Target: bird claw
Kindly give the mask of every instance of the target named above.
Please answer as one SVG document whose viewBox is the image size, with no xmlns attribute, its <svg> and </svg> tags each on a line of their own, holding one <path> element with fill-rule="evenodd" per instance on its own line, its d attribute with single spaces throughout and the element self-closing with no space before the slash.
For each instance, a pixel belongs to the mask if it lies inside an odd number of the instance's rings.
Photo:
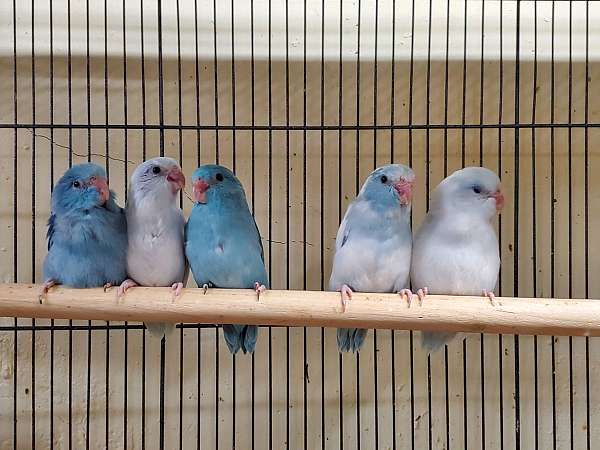
<svg viewBox="0 0 600 450">
<path fill-rule="evenodd" d="M 352 298 L 353 291 L 350 287 L 344 284 L 341 288 L 340 291 L 341 295 L 342 311 L 343 313 L 346 312 L 348 300 Z"/>
<path fill-rule="evenodd" d="M 405 297 L 406 296 L 407 303 L 407 307 L 410 308 L 411 307 L 411 303 L 414 295 L 410 289 L 405 288 L 398 291 L 399 296 Z"/>
<path fill-rule="evenodd" d="M 488 291 L 484 289 L 483 292 L 483 296 L 488 298 L 492 306 L 495 307 L 499 306 L 498 302 L 496 302 L 495 298 L 495 294 L 491 291 L 488 292 Z"/>
<path fill-rule="evenodd" d="M 209 287 L 208 284 L 204 283 L 202 287 L 203 291 L 203 295 L 206 295 L 207 292 Z"/>
<path fill-rule="evenodd" d="M 133 280 L 131 279 L 125 279 L 119 286 L 117 292 L 117 296 L 118 298 L 122 297 L 129 288 L 139 285 Z M 105 290 L 106 292 L 106 287 Z"/>
<path fill-rule="evenodd" d="M 56 281 L 52 280 L 47 280 L 42 286 L 42 288 L 38 296 L 38 298 L 39 304 L 43 304 L 43 300 L 45 299 L 46 295 L 51 287 L 55 286 L 57 284 Z"/>
<path fill-rule="evenodd" d="M 181 282 L 177 282 L 172 284 L 171 288 L 173 292 L 172 301 L 172 303 L 174 303 L 177 297 L 181 294 L 181 290 L 183 289 L 183 283 Z"/>
<path fill-rule="evenodd" d="M 106 293 L 108 289 L 112 287 L 113 285 L 110 283 L 105 283 L 103 286 L 103 291 Z"/>
<path fill-rule="evenodd" d="M 257 295 L 257 301 L 261 300 L 260 299 L 260 294 L 266 291 L 267 290 L 266 287 L 258 282 L 255 282 L 254 285 L 254 289 Z"/>
<path fill-rule="evenodd" d="M 419 301 L 419 306 L 422 307 L 424 299 L 428 294 L 428 289 L 427 287 L 423 287 L 423 288 L 418 290 L 417 293 L 417 294 Z"/>
</svg>

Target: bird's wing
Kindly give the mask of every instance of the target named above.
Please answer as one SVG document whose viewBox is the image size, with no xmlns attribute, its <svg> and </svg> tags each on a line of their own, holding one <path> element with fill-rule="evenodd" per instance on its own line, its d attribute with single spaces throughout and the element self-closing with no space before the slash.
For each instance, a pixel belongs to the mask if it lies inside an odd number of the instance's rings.
<svg viewBox="0 0 600 450">
<path fill-rule="evenodd" d="M 353 205 L 350 205 L 340 225 L 336 239 L 336 251 L 339 251 L 346 243 L 350 236 L 351 228 L 350 224 L 351 220 Z"/>
<path fill-rule="evenodd" d="M 251 219 L 254 225 L 254 227 L 256 231 L 256 237 L 257 237 L 260 249 L 260 253 L 261 259 L 264 265 L 264 251 L 262 243 L 261 235 L 253 215 L 252 217 L 251 215 Z"/>
<path fill-rule="evenodd" d="M 51 214 L 48 220 L 47 240 L 48 242 L 48 251 L 50 250 L 53 244 L 53 240 L 55 231 L 55 222 L 56 218 L 55 214 Z"/>
</svg>

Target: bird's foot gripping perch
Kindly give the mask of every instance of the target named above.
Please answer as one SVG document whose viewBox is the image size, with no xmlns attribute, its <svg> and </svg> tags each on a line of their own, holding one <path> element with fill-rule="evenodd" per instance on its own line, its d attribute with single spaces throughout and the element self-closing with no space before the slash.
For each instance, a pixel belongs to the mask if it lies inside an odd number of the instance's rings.
<svg viewBox="0 0 600 450">
<path fill-rule="evenodd" d="M 44 300 L 49 289 L 57 284 L 56 280 L 50 279 L 46 281 L 45 281 L 42 287 L 38 296 L 38 300 L 40 304 L 42 304 Z"/>
<path fill-rule="evenodd" d="M 411 306 L 412 300 L 414 295 L 410 289 L 405 288 L 398 291 L 398 293 L 402 298 L 406 297 L 407 303 L 407 307 L 410 308 Z"/>
<path fill-rule="evenodd" d="M 209 285 L 205 283 L 202 287 L 203 291 L 203 295 L 206 295 L 207 291 L 208 291 Z"/>
<path fill-rule="evenodd" d="M 348 285 L 344 284 L 340 289 L 341 296 L 342 312 L 345 312 L 347 308 L 347 303 L 352 297 L 353 292 L 351 288 Z"/>
<path fill-rule="evenodd" d="M 257 301 L 261 300 L 260 299 L 260 294 L 266 291 L 267 289 L 265 286 L 265 285 L 258 283 L 260 282 L 255 282 L 254 285 L 254 289 L 257 295 Z"/>
<path fill-rule="evenodd" d="M 128 279 L 124 280 L 118 288 L 117 293 L 117 297 L 122 297 L 129 288 L 134 287 L 139 285 L 133 280 L 128 278 Z"/>
<path fill-rule="evenodd" d="M 428 294 L 428 288 L 426 287 L 422 287 L 424 288 L 418 289 L 417 294 L 419 301 L 419 306 L 422 306 L 424 299 Z"/>
<path fill-rule="evenodd" d="M 174 303 L 177 297 L 180 295 L 184 285 L 183 286 L 183 282 L 177 282 L 172 284 L 171 289 L 173 294 L 172 298 L 172 302 Z"/>
<path fill-rule="evenodd" d="M 497 301 L 495 299 L 495 294 L 491 291 L 487 291 L 485 288 L 482 293 L 483 293 L 483 296 L 488 298 L 490 302 L 493 307 L 497 307 L 499 305 Z"/>
<path fill-rule="evenodd" d="M 109 288 L 113 287 L 112 283 L 108 282 L 103 285 L 103 291 L 106 293 L 108 289 L 111 289 Z"/>
</svg>

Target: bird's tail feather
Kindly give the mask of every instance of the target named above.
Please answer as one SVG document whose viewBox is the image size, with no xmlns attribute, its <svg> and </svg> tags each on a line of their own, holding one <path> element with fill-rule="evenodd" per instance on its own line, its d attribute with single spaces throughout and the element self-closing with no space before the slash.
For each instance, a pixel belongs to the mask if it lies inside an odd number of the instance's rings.
<svg viewBox="0 0 600 450">
<path fill-rule="evenodd" d="M 338 348 L 340 352 L 347 352 L 351 351 L 355 353 L 355 352 L 359 351 L 366 337 L 367 333 L 366 329 L 345 328 L 341 328 L 337 330 L 337 340 Z"/>
<path fill-rule="evenodd" d="M 254 352 L 258 335 L 258 327 L 253 325 L 223 325 L 223 332 L 225 340 L 229 349 L 232 354 L 236 354 L 241 349 L 244 354 Z"/>
<path fill-rule="evenodd" d="M 253 325 L 249 325 L 244 327 L 244 331 L 242 335 L 243 336 L 242 343 L 241 347 L 244 353 L 253 353 L 255 349 L 257 341 L 258 333 L 258 327 Z"/>
<path fill-rule="evenodd" d="M 166 339 L 174 332 L 175 328 L 175 324 L 171 323 L 153 322 L 145 323 L 147 329 L 152 337 L 159 339 L 165 338 Z"/>
<path fill-rule="evenodd" d="M 421 345 L 424 350 L 429 354 L 433 353 L 442 348 L 446 344 L 450 342 L 458 333 L 438 333 L 421 331 Z"/>
</svg>

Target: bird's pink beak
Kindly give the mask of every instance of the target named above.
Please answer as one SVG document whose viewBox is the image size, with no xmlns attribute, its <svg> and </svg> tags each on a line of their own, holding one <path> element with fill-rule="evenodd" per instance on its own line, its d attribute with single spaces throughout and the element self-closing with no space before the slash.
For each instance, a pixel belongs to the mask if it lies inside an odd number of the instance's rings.
<svg viewBox="0 0 600 450">
<path fill-rule="evenodd" d="M 206 191 L 211 187 L 204 179 L 200 178 L 193 183 L 193 195 L 196 202 L 204 204 L 206 203 Z"/>
<path fill-rule="evenodd" d="M 402 179 L 397 183 L 392 185 L 399 195 L 401 204 L 406 206 L 406 205 L 410 204 L 412 197 L 412 189 L 414 180 L 410 181 L 404 180 L 406 179 Z"/>
<path fill-rule="evenodd" d="M 91 177 L 89 181 L 89 186 L 94 186 L 97 190 L 100 196 L 101 204 L 105 204 L 108 200 L 110 195 L 107 179 L 100 177 Z"/>
<path fill-rule="evenodd" d="M 490 195 L 490 197 L 495 199 L 496 206 L 496 210 L 499 211 L 503 208 L 504 204 L 504 197 L 501 191 L 499 190 Z"/>
<path fill-rule="evenodd" d="M 170 184 L 174 194 L 185 187 L 185 177 L 183 173 L 179 167 L 172 167 L 167 173 L 166 179 Z"/>
</svg>

